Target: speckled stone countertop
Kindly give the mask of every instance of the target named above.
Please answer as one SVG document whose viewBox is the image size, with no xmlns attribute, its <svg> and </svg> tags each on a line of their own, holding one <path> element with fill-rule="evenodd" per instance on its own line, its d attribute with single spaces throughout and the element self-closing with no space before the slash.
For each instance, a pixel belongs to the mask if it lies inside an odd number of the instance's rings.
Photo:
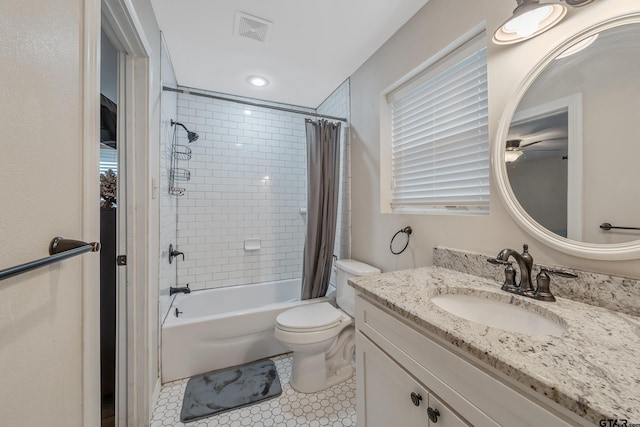
<svg viewBox="0 0 640 427">
<path fill-rule="evenodd" d="M 426 267 L 352 278 L 348 281 L 356 290 L 449 342 L 476 359 L 488 364 L 512 379 L 544 395 L 596 425 L 603 419 L 627 419 L 629 423 L 640 423 L 640 318 L 562 298 L 554 302 L 542 302 L 501 291 L 499 282 L 439 267 Z M 430 300 L 433 296 L 446 293 L 473 294 L 514 304 L 543 315 L 566 326 L 567 330 L 559 336 L 536 336 L 504 331 L 460 318 L 434 305 Z"/>
</svg>

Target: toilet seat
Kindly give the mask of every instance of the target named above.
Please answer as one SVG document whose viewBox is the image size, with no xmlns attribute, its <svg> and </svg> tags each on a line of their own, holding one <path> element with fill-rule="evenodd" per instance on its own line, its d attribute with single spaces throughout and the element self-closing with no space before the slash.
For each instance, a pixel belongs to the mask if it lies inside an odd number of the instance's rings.
<svg viewBox="0 0 640 427">
<path fill-rule="evenodd" d="M 276 319 L 276 327 L 283 331 L 300 333 L 315 332 L 323 331 L 334 328 L 338 325 L 346 318 L 343 312 L 326 302 L 322 303 L 310 304 L 288 310 L 278 315 Z"/>
</svg>

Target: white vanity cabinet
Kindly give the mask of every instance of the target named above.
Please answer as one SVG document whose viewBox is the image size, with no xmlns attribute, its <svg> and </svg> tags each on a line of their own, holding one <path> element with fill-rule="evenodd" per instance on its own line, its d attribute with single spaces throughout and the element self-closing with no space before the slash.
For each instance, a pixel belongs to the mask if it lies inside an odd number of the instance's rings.
<svg viewBox="0 0 640 427">
<path fill-rule="evenodd" d="M 506 380 L 478 365 L 429 332 L 413 324 L 407 319 L 373 302 L 360 293 L 356 300 L 357 414 L 359 427 L 460 426 L 555 426 L 590 425 L 586 421 L 547 398 L 518 389 L 516 384 L 508 385 Z M 428 408 L 440 413 L 435 422 L 429 419 Z M 415 407 L 411 397 L 412 393 L 419 394 L 422 398 Z"/>
<path fill-rule="evenodd" d="M 358 426 L 363 425 L 369 427 L 422 427 L 431 425 L 449 427 L 464 427 L 470 425 L 463 421 L 424 387 L 403 369 L 393 360 L 362 334 L 358 332 L 356 337 L 357 359 L 357 365 L 362 372 L 362 381 L 363 387 L 358 389 L 358 416 Z"/>
</svg>

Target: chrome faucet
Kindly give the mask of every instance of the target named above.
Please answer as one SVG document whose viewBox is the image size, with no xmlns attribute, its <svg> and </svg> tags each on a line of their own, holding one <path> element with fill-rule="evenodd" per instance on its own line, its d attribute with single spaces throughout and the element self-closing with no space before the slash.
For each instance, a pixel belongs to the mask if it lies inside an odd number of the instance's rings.
<svg viewBox="0 0 640 427">
<path fill-rule="evenodd" d="M 534 292 L 534 288 L 531 280 L 533 264 L 533 258 L 528 252 L 528 245 L 524 243 L 522 255 L 513 249 L 506 248 L 500 251 L 496 257 L 496 260 L 506 262 L 508 263 L 509 258 L 513 257 L 516 261 L 519 267 L 520 273 L 520 281 L 518 285 L 509 289 L 504 289 L 507 282 L 503 286 L 503 290 L 506 290 L 510 292 L 527 295 Z"/>
</svg>

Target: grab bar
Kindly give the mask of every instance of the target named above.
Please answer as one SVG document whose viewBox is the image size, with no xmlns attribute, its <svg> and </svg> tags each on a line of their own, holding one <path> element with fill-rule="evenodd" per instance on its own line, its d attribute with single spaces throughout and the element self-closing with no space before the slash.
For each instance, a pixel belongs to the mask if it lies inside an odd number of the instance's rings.
<svg viewBox="0 0 640 427">
<path fill-rule="evenodd" d="M 636 227 L 628 227 L 618 226 L 614 226 L 609 223 L 604 223 L 600 225 L 601 230 L 602 229 L 608 231 L 612 229 L 616 229 L 633 230 L 640 230 L 640 228 Z"/>
<path fill-rule="evenodd" d="M 41 267 L 87 252 L 99 252 L 101 248 L 100 242 L 87 243 L 80 241 L 56 237 L 51 240 L 49 247 L 49 257 L 36 260 L 9 268 L 0 271 L 0 280 L 1 280 Z"/>
</svg>

